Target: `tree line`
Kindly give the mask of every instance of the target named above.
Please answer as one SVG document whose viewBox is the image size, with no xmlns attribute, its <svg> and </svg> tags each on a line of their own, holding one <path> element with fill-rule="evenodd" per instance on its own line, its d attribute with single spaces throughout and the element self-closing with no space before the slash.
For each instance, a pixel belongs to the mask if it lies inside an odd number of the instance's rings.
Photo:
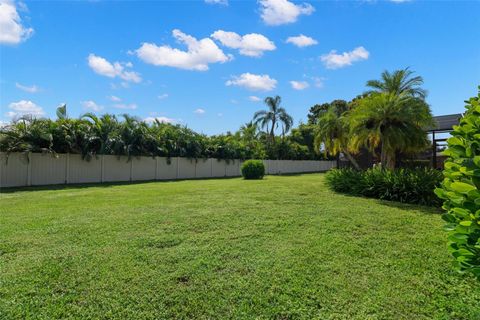
<svg viewBox="0 0 480 320">
<path fill-rule="evenodd" d="M 413 76 L 412 70 L 404 69 L 391 73 L 385 70 L 381 79 L 368 81 L 369 90 L 351 101 L 337 100 L 310 108 L 307 123 L 293 127 L 293 119 L 282 106 L 280 96 L 264 98 L 266 109 L 255 112 L 251 122 L 244 124 L 235 132 L 209 136 L 197 133 L 185 126 L 157 121 L 148 123 L 136 117 L 125 114 L 119 117 L 111 114 L 98 115 L 87 113 L 78 118 L 68 118 L 66 105 L 58 107 L 56 120 L 27 116 L 21 117 L 0 129 L 0 152 L 16 152 L 73 153 L 80 154 L 86 159 L 102 154 L 132 157 L 141 156 L 235 159 L 285 159 L 298 160 L 331 159 L 342 152 L 356 167 L 355 154 L 364 147 L 374 153 L 379 153 L 382 166 L 394 168 L 396 154 L 417 152 L 429 146 L 424 128 L 432 124 L 431 110 L 425 100 L 426 93 L 421 87 L 423 80 L 420 76 Z"/>
</svg>

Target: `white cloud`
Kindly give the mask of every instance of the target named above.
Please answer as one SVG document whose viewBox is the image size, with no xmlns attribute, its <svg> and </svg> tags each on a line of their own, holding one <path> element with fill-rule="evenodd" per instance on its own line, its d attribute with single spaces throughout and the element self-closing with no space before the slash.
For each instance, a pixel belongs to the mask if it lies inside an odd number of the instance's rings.
<svg viewBox="0 0 480 320">
<path fill-rule="evenodd" d="M 199 114 L 204 114 L 206 111 L 202 108 L 197 108 L 194 112 L 194 113 Z"/>
<path fill-rule="evenodd" d="M 325 65 L 329 69 L 335 69 L 344 67 L 352 65 L 354 62 L 368 59 L 369 53 L 362 45 L 349 52 L 344 52 L 341 54 L 337 54 L 335 50 L 333 50 L 329 53 L 321 56 L 321 60 Z"/>
<path fill-rule="evenodd" d="M 35 85 L 29 86 L 23 85 L 19 83 L 17 83 L 15 84 L 16 88 L 17 88 L 23 91 L 31 93 L 36 93 L 40 91 L 40 89 L 39 87 Z"/>
<path fill-rule="evenodd" d="M 162 94 L 158 96 L 158 99 L 162 100 L 168 98 L 169 95 L 165 93 L 166 94 Z"/>
<path fill-rule="evenodd" d="M 211 36 L 213 39 L 217 40 L 225 46 L 231 48 L 235 49 L 239 49 L 240 54 L 247 56 L 258 57 L 262 56 L 265 51 L 271 51 L 276 49 L 275 44 L 266 37 L 260 34 L 255 33 L 247 34 L 242 36 L 234 32 L 229 32 L 221 30 L 217 30 Z"/>
<path fill-rule="evenodd" d="M 129 68 L 133 67 L 131 63 L 124 63 L 116 62 L 112 63 L 102 57 L 98 56 L 94 54 L 90 54 L 87 59 L 88 59 L 88 64 L 93 71 L 100 75 L 102 75 L 110 78 L 114 78 L 118 77 L 123 80 L 131 82 L 138 83 L 142 81 L 139 73 L 132 71 L 125 70 L 125 67 Z"/>
<path fill-rule="evenodd" d="M 8 107 L 11 111 L 7 112 L 5 115 L 10 118 L 15 119 L 26 115 L 30 115 L 36 117 L 41 117 L 45 115 L 45 114 L 44 110 L 33 102 L 28 100 L 20 100 L 22 101 L 14 102 L 10 103 Z"/>
<path fill-rule="evenodd" d="M 131 110 L 137 109 L 138 106 L 135 104 L 134 103 L 130 104 L 125 104 L 121 103 L 119 104 L 114 104 L 113 107 L 118 109 Z"/>
<path fill-rule="evenodd" d="M 228 0 L 203 0 L 206 2 L 204 3 L 211 4 L 218 4 L 228 6 Z"/>
<path fill-rule="evenodd" d="M 178 122 L 174 119 L 162 116 L 158 117 L 148 117 L 143 120 L 148 123 L 152 123 L 156 121 L 154 120 L 157 120 L 162 123 L 173 123 Z"/>
<path fill-rule="evenodd" d="M 223 51 L 218 47 L 212 39 L 206 38 L 199 40 L 176 29 L 171 33 L 179 42 L 187 45 L 187 51 L 185 51 L 165 45 L 159 46 L 153 43 L 143 43 L 141 47 L 135 51 L 138 57 L 145 62 L 151 64 L 158 66 L 166 66 L 189 70 L 204 71 L 209 69 L 208 63 L 225 63 L 234 57 L 225 55 Z"/>
<path fill-rule="evenodd" d="M 298 90 L 303 90 L 309 87 L 310 86 L 308 82 L 304 81 L 290 81 L 290 83 L 293 89 Z"/>
<path fill-rule="evenodd" d="M 314 45 L 318 44 L 318 41 L 310 37 L 300 34 L 301 35 L 289 37 L 286 41 L 288 43 L 290 43 L 295 45 L 298 47 L 305 47 Z"/>
<path fill-rule="evenodd" d="M 296 22 L 300 15 L 309 15 L 313 13 L 315 9 L 311 4 L 305 3 L 297 5 L 293 3 L 286 0 L 260 0 L 261 9 L 260 7 L 261 17 L 265 24 L 274 26 Z"/>
<path fill-rule="evenodd" d="M 314 77 L 310 78 L 314 81 L 314 86 L 318 88 L 323 88 L 324 84 L 325 78 L 321 77 Z"/>
<path fill-rule="evenodd" d="M 250 101 L 257 102 L 261 101 L 262 99 L 256 96 L 249 96 L 248 98 Z"/>
<path fill-rule="evenodd" d="M 122 101 L 122 99 L 116 96 L 112 95 L 109 97 L 109 101 L 110 100 L 114 102 L 118 102 Z"/>
<path fill-rule="evenodd" d="M 94 112 L 98 112 L 102 110 L 103 110 L 103 106 L 98 105 L 98 104 L 91 100 L 86 100 L 88 101 L 82 101 L 81 103 L 84 108 L 85 109 L 90 110 Z"/>
<path fill-rule="evenodd" d="M 232 76 L 232 80 L 228 80 L 226 83 L 227 86 L 237 86 L 244 87 L 250 90 L 255 90 L 268 91 L 272 90 L 276 87 L 277 81 L 268 75 L 259 75 L 248 73 L 244 73 L 239 76 Z"/>
<path fill-rule="evenodd" d="M 17 11 L 14 1 L 10 0 L 0 0 L 0 43 L 3 44 L 15 45 L 29 38 L 33 34 L 34 30 L 31 28 L 27 28 L 22 25 L 22 21 Z M 23 3 L 23 8 L 26 9 L 26 7 Z"/>
</svg>

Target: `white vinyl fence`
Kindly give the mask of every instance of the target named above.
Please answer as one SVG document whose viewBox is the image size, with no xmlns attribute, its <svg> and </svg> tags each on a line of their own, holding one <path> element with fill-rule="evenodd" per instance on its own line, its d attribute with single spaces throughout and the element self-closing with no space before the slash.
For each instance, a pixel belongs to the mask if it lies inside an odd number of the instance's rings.
<svg viewBox="0 0 480 320">
<path fill-rule="evenodd" d="M 169 159 L 162 157 L 134 157 L 128 162 L 126 157 L 120 157 L 109 155 L 99 156 L 88 161 L 83 160 L 79 154 L 58 154 L 56 158 L 49 154 L 31 153 L 28 157 L 24 154 L 18 153 L 12 153 L 7 157 L 5 153 L 0 153 L 0 187 L 15 187 L 39 185 L 93 183 L 131 181 L 189 179 L 223 177 L 233 177 L 242 175 L 240 170 L 242 161 L 238 160 L 198 159 L 193 159 L 173 157 Z M 335 161 L 280 160 L 263 160 L 266 167 L 266 174 L 282 174 L 326 171 L 336 166 Z"/>
</svg>

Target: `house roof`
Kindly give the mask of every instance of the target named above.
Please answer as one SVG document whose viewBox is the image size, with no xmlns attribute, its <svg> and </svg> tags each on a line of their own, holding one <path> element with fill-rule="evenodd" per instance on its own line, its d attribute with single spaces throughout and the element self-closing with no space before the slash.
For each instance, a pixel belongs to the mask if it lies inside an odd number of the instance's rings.
<svg viewBox="0 0 480 320">
<path fill-rule="evenodd" d="M 454 125 L 458 125 L 461 117 L 462 117 L 462 114 L 451 114 L 449 115 L 445 115 L 437 116 L 433 117 L 434 121 L 436 125 L 433 127 L 427 128 L 428 133 L 429 132 L 436 131 L 450 131 L 452 130 Z"/>
</svg>

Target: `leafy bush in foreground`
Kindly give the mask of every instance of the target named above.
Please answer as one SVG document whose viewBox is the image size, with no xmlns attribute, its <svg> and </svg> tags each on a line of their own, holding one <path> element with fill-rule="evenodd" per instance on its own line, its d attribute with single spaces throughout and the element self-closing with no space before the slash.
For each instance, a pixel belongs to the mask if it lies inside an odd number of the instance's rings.
<svg viewBox="0 0 480 320">
<path fill-rule="evenodd" d="M 447 212 L 442 216 L 447 222 L 445 229 L 449 231 L 448 244 L 449 249 L 455 259 L 455 265 L 461 271 L 473 272 L 480 280 L 480 159 L 480 89 L 478 96 L 470 99 L 467 106 L 467 110 L 459 125 L 454 127 L 452 137 L 448 139 L 448 148 L 444 153 L 450 157 L 445 163 L 444 180 L 441 187 L 435 190 L 436 194 L 445 201 L 443 207 Z"/>
<path fill-rule="evenodd" d="M 241 172 L 242 170 L 242 176 L 246 179 L 262 179 L 265 173 L 265 167 L 262 161 L 260 160 L 246 160 L 242 165 Z"/>
<path fill-rule="evenodd" d="M 405 203 L 435 206 L 439 206 L 440 202 L 433 191 L 440 183 L 442 179 L 442 173 L 436 170 L 424 168 L 422 169 L 407 169 L 385 170 L 375 168 L 361 171 L 348 168 L 346 169 L 336 169 L 329 171 L 326 175 L 327 183 L 332 190 L 342 193 Z"/>
</svg>

